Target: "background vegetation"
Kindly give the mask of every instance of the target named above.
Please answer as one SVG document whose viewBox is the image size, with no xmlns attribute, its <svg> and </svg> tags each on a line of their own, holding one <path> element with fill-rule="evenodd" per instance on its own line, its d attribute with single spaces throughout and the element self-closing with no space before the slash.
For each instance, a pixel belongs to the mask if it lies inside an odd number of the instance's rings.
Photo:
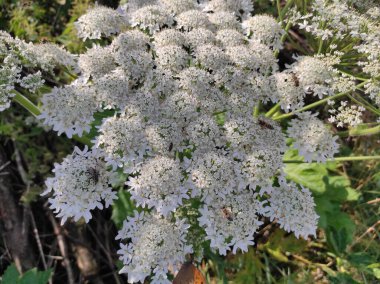
<svg viewBox="0 0 380 284">
<path fill-rule="evenodd" d="M 126 278 L 118 274 L 117 243 L 113 240 L 124 218 L 133 211 L 133 205 L 122 185 L 119 190 L 119 199 L 112 208 L 95 213 L 95 218 L 88 224 L 67 223 L 63 228 L 55 220 L 44 199 L 38 196 L 44 189 L 44 179 L 50 175 L 54 161 L 61 161 L 63 157 L 72 152 L 74 142 L 45 130 L 21 107 L 14 104 L 12 108 L 0 113 L 0 226 L 2 237 L 0 241 L 0 267 L 3 284 L 26 283 L 103 283 L 127 283 Z M 224 259 L 206 250 L 206 257 L 199 266 L 210 283 L 380 283 L 380 220 L 379 216 L 380 192 L 380 164 L 372 161 L 352 161 L 321 164 L 291 163 L 285 169 L 291 179 L 311 189 L 314 195 L 320 220 L 317 239 L 300 240 L 269 223 L 259 233 L 257 245 L 246 254 L 228 255 Z M 89 0 L 44 0 L 32 1 L 0 0 L 0 29 L 8 31 L 13 35 L 33 42 L 48 41 L 66 46 L 69 51 L 76 53 L 85 50 L 86 46 L 76 36 L 73 23 L 94 2 Z M 379 155 L 380 136 L 356 136 L 342 138 L 344 156 L 360 156 Z M 308 52 L 302 47 L 304 39 L 296 30 L 292 30 L 279 57 L 281 64 L 290 63 L 292 54 Z M 276 15 L 276 8 L 269 0 L 255 1 L 256 11 Z M 98 1 L 113 7 L 117 6 L 117 1 Z M 286 157 L 295 161 L 299 158 L 292 152 L 288 152 Z M 306 5 L 308 1 L 299 1 L 301 5 Z M 312 43 L 308 50 L 313 50 Z"/>
</svg>

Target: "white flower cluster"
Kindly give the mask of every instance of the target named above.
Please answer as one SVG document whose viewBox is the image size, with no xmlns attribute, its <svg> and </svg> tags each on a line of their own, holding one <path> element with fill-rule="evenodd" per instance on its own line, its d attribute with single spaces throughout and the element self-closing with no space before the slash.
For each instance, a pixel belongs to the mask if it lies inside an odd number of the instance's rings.
<svg viewBox="0 0 380 284">
<path fill-rule="evenodd" d="M 319 162 L 324 162 L 329 159 L 332 159 L 334 155 L 338 152 L 337 136 L 333 136 L 320 119 L 316 118 L 317 114 L 312 114 L 309 112 L 305 112 L 299 114 L 297 119 L 293 119 L 290 123 L 290 126 L 287 130 L 289 137 L 294 139 L 294 146 L 299 152 L 300 156 L 303 156 L 308 163 L 314 161 Z"/>
<path fill-rule="evenodd" d="M 56 87 L 49 93 L 43 96 L 42 101 L 42 112 L 39 118 L 44 120 L 44 124 L 52 126 L 55 131 L 58 131 L 58 136 L 64 132 L 70 138 L 75 134 L 82 136 L 83 132 L 89 132 L 90 128 L 90 123 L 94 120 L 93 115 L 98 110 L 98 106 L 95 100 L 93 90 L 87 86 L 83 85 L 76 81 L 72 84 L 64 87 Z"/>
<path fill-rule="evenodd" d="M 29 92 L 34 93 L 40 89 L 45 82 L 42 72 L 52 72 L 55 66 L 64 66 L 68 69 L 76 70 L 76 66 L 75 57 L 57 45 L 47 43 L 45 44 L 37 44 L 27 43 L 17 38 L 13 38 L 6 32 L 0 30 L 0 61 L 1 65 L 0 70 L 0 112 L 10 107 L 11 100 L 20 88 Z"/>
<path fill-rule="evenodd" d="M 87 147 L 82 151 L 75 146 L 74 153 L 66 157 L 61 164 L 55 164 L 54 172 L 55 176 L 46 180 L 46 184 L 47 190 L 42 194 L 45 195 L 52 191 L 53 195 L 52 198 L 49 198 L 50 208 L 54 209 L 57 216 L 62 218 L 61 221 L 62 224 L 69 218 L 73 217 L 76 222 L 83 217 L 87 223 L 92 217 L 90 211 L 96 208 L 102 209 L 112 204 L 113 200 L 117 198 L 116 194 L 112 189 L 111 184 L 113 174 L 108 170 L 100 152 L 96 150 L 88 151 Z"/>
<path fill-rule="evenodd" d="M 113 9 L 102 6 L 96 6 L 89 10 L 85 15 L 81 16 L 75 24 L 78 32 L 78 37 L 84 40 L 89 39 L 100 39 L 103 35 L 103 37 L 107 37 L 113 34 L 116 34 L 122 31 L 125 26 L 126 28 L 126 20 L 124 15 L 118 11 Z"/>
<path fill-rule="evenodd" d="M 306 238 L 310 235 L 316 236 L 316 228 L 319 217 L 315 211 L 315 204 L 311 192 L 307 189 L 301 186 L 301 191 L 295 183 L 286 183 L 280 180 L 280 184 L 279 187 L 275 187 L 269 192 L 270 196 L 269 200 L 270 205 L 266 214 L 272 221 L 276 219 L 282 228 L 289 232 L 294 232 L 296 237 L 302 236 Z"/>
<path fill-rule="evenodd" d="M 42 119 L 55 130 L 68 136 L 89 132 L 94 122 L 94 113 L 110 108 L 114 114 L 103 119 L 95 129 L 93 152 L 98 162 L 95 167 L 88 153 L 71 156 L 55 169 L 56 176 L 48 181 L 48 189 L 53 191 L 51 202 L 61 217 L 90 218 L 90 210 L 100 206 L 103 199 L 108 204 L 114 197 L 109 188 L 111 173 L 122 170 L 129 176 L 126 184 L 133 199 L 142 212 L 128 218 L 118 236 L 122 243 L 119 253 L 130 282 L 142 282 L 151 275 L 153 283 L 166 283 L 169 266 L 175 271 L 195 246 L 185 237 L 193 232 L 189 224 L 195 223 L 204 231 L 203 238 L 210 241 L 211 248 L 222 254 L 240 249 L 245 252 L 255 241 L 255 234 L 263 223 L 263 216 L 275 220 L 285 229 L 305 238 L 316 233 L 318 217 L 315 212 L 313 199 L 309 190 L 287 182 L 281 177 L 287 138 L 292 138 L 294 146 L 307 162 L 323 162 L 334 157 L 338 150 L 336 139 L 316 116 L 309 113 L 302 113 L 291 122 L 286 135 L 278 122 L 262 115 L 253 116 L 253 109 L 268 102 L 278 103 L 285 112 L 294 111 L 303 106 L 305 98 L 328 97 L 343 86 L 335 67 L 339 60 L 336 55 L 296 57 L 294 64 L 280 73 L 276 53 L 282 48 L 281 39 L 285 33 L 278 22 L 269 15 L 251 15 L 253 8 L 251 1 L 213 0 L 209 1 L 181 0 L 131 0 L 116 11 L 98 5 L 80 18 L 77 24 L 80 38 L 87 39 L 109 38 L 110 45 L 94 45 L 78 58 L 79 79 L 64 87 L 57 87 L 42 97 Z M 196 200 L 198 205 L 196 217 L 184 214 L 184 208 Z M 24 83 L 33 86 L 30 78 Z M 95 169 L 98 182 L 94 183 Z M 76 197 L 83 194 L 86 199 Z"/>
<path fill-rule="evenodd" d="M 304 14 L 292 8 L 292 13 L 287 20 L 292 23 L 297 25 L 300 30 L 317 38 L 319 44 L 317 57 L 309 58 L 305 57 L 304 64 L 295 63 L 294 69 L 304 69 L 305 76 L 300 76 L 299 83 L 304 84 L 311 79 L 308 89 L 314 94 L 319 96 L 330 95 L 334 90 L 341 94 L 355 90 L 356 79 L 364 82 L 364 99 L 374 102 L 378 107 L 380 103 L 380 85 L 379 81 L 380 73 L 380 27 L 379 8 L 376 1 L 334 0 L 314 0 L 311 5 L 310 13 Z M 362 123 L 362 114 L 365 109 L 361 106 L 355 105 L 348 106 L 345 101 L 339 108 L 330 110 L 332 115 L 329 121 L 341 127 L 345 125 L 354 126 Z M 293 97 L 293 102 L 288 98 L 290 110 L 294 110 L 291 103 L 296 104 L 296 108 L 302 105 L 302 99 L 297 91 L 297 96 Z M 312 79 L 315 75 L 320 81 Z M 378 112 L 374 111 L 378 120 Z"/>
<path fill-rule="evenodd" d="M 363 123 L 362 116 L 365 109 L 363 106 L 351 105 L 349 105 L 347 101 L 342 101 L 340 106 L 336 109 L 331 109 L 328 111 L 332 114 L 329 119 L 329 122 L 337 124 L 338 127 L 351 126 L 355 126 L 360 124 Z"/>
<path fill-rule="evenodd" d="M 152 279 L 152 283 L 172 283 L 167 278 L 169 268 L 178 271 L 182 263 L 185 263 L 185 255 L 193 252 L 192 247 L 186 244 L 186 238 L 188 226 L 185 219 L 180 220 L 178 219 L 173 222 L 156 214 L 142 213 L 135 212 L 133 216 L 124 221 L 123 226 L 116 238 L 122 240 L 130 241 L 121 244 L 121 248 L 118 252 L 121 256 L 124 266 L 120 273 L 128 273 L 128 283 L 144 282 L 145 278 L 151 275 L 153 269 L 154 275 Z"/>
</svg>

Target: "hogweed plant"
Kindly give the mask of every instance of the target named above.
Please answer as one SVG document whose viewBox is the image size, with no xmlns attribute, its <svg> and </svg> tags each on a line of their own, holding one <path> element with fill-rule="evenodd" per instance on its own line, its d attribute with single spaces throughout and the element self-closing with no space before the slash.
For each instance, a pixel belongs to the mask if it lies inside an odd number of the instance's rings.
<svg viewBox="0 0 380 284">
<path fill-rule="evenodd" d="M 82 150 L 77 148 L 53 169 L 54 176 L 47 179 L 45 195 L 50 196 L 49 203 L 63 223 L 69 218 L 91 220 L 93 210 L 109 206 L 118 197 L 111 187 L 123 171 L 126 175 L 125 184 L 138 210 L 126 219 L 116 238 L 120 240 L 120 258 L 124 266 L 120 272 L 127 273 L 129 283 L 142 282 L 149 276 L 153 283 L 169 283 L 168 274 L 177 272 L 190 253 L 201 259 L 205 245 L 220 255 L 245 251 L 255 243 L 255 236 L 266 218 L 298 237 L 316 236 L 318 217 L 310 190 L 288 180 L 283 171 L 285 151 L 295 148 L 306 162 L 326 163 L 339 153 L 339 134 L 335 136 L 330 126 L 344 127 L 360 135 L 355 129 L 371 118 L 374 124 L 362 133 L 379 134 L 380 78 L 380 8 L 373 6 L 359 7 L 357 1 L 313 1 L 310 10 L 301 9 L 291 0 L 283 6 L 277 0 L 278 16 L 255 14 L 250 0 L 216 0 L 206 1 L 184 0 L 130 0 L 115 10 L 97 4 L 75 22 L 79 37 L 93 45 L 83 54 L 75 55 L 56 45 L 27 43 L 4 32 L 0 33 L 1 73 L 0 110 L 8 109 L 13 101 L 19 103 L 54 131 L 87 144 Z M 277 58 L 286 39 L 293 41 L 289 32 L 291 28 L 297 30 L 308 41 L 303 46 L 297 45 L 298 53 L 291 64 L 280 70 Z M 58 68 L 74 79 L 69 85 L 50 81 Z M 95 129 L 96 134 L 90 142 L 87 135 L 94 127 L 96 114 L 103 111 L 112 112 Z M 323 120 L 315 108 L 325 104 L 324 114 L 330 117 Z M 31 101 L 31 94 L 37 95 L 39 108 Z M 353 159 L 379 159 L 375 156 Z M 366 118 L 362 115 L 368 111 L 371 115 Z"/>
</svg>

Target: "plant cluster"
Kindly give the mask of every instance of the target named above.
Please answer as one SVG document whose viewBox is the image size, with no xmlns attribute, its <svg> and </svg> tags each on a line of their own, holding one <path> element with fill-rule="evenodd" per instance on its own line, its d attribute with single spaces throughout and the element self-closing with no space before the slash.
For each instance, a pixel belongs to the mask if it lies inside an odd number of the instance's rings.
<svg viewBox="0 0 380 284">
<path fill-rule="evenodd" d="M 129 283 L 142 282 L 152 274 L 152 283 L 169 283 L 168 274 L 177 272 L 190 253 L 202 258 L 202 245 L 222 255 L 239 250 L 246 252 L 255 242 L 255 236 L 266 218 L 279 224 L 282 229 L 304 238 L 316 235 L 318 220 L 313 197 L 309 189 L 288 180 L 284 170 L 284 155 L 290 149 L 296 149 L 305 162 L 323 163 L 334 158 L 339 151 L 339 139 L 318 113 L 306 111 L 327 102 L 329 122 L 340 127 L 354 127 L 363 123 L 365 110 L 370 110 L 375 121 L 379 119 L 380 91 L 380 10 L 372 6 L 363 12 L 350 1 L 315 0 L 307 13 L 290 7 L 293 1 L 289 1 L 280 13 L 279 21 L 271 15 L 255 14 L 250 0 L 180 0 L 130 0 L 116 10 L 96 5 L 75 22 L 79 38 L 94 43 L 84 54 L 75 55 L 56 45 L 48 43 L 32 44 L 10 36 L 5 31 L 0 34 L 1 83 L 0 94 L 0 110 L 9 109 L 12 99 L 32 111 L 43 124 L 68 137 L 85 137 L 92 129 L 97 133 L 83 150 L 77 148 L 59 164 L 54 164 L 53 177 L 47 178 L 45 195 L 50 194 L 49 203 L 63 223 L 69 218 L 91 220 L 92 210 L 110 206 L 117 197 L 112 188 L 122 171 L 127 177 L 125 184 L 138 210 L 126 219 L 117 237 L 121 241 L 119 253 L 124 266 L 121 271 L 128 274 Z M 279 66 L 277 57 L 291 25 L 304 32 L 316 42 L 318 49 L 313 55 L 294 56 L 293 62 L 284 69 Z M 41 92 L 58 67 L 75 79 L 69 85 L 57 83 L 39 99 L 40 109 L 36 108 L 23 94 Z M 363 96 L 334 108 L 334 100 L 363 89 Z M 103 112 L 106 117 L 97 126 L 95 116 Z M 280 120 L 293 116 L 288 124 L 280 124 Z"/>
</svg>

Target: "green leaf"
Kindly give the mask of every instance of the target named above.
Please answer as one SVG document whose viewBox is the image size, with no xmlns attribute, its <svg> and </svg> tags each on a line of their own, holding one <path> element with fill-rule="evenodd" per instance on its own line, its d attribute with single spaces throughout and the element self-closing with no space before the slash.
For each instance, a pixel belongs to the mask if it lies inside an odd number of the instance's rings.
<svg viewBox="0 0 380 284">
<path fill-rule="evenodd" d="M 380 269 L 378 268 L 374 268 L 372 271 L 374 276 L 378 279 L 380 279 Z"/>
<path fill-rule="evenodd" d="M 22 277 L 19 281 L 18 284 L 44 284 L 48 283 L 49 279 L 53 270 L 49 269 L 45 271 L 37 271 L 37 268 L 33 268 L 33 269 L 28 270 Z"/>
<path fill-rule="evenodd" d="M 301 163 L 299 164 L 287 164 L 284 170 L 288 178 L 312 190 L 315 194 L 319 195 L 323 194 L 326 190 L 326 186 L 323 177 L 328 174 L 326 167 L 321 164 L 311 163 L 312 164 L 306 163 Z"/>
<path fill-rule="evenodd" d="M 16 267 L 13 263 L 12 265 L 8 266 L 2 278 L 1 284 L 47 284 L 52 273 L 52 269 L 49 269 L 45 271 L 39 271 L 35 268 L 29 270 L 22 275 L 20 276 L 19 272 L 17 271 Z"/>
<path fill-rule="evenodd" d="M 375 260 L 373 256 L 371 254 L 364 252 L 356 252 L 358 253 L 353 253 L 349 254 L 347 259 L 353 266 L 358 267 L 366 266 L 369 268 L 373 268 L 371 266 Z"/>
<path fill-rule="evenodd" d="M 358 282 L 352 278 L 349 274 L 343 273 L 338 273 L 336 277 L 329 277 L 330 283 L 333 284 L 359 284 L 359 282 Z"/>
<path fill-rule="evenodd" d="M 121 188 L 118 192 L 118 198 L 114 203 L 112 206 L 112 217 L 111 217 L 116 226 L 120 229 L 122 226 L 124 220 L 129 216 L 133 215 L 133 212 L 136 208 L 131 200 L 131 195 L 126 190 L 122 189 Z"/>
<path fill-rule="evenodd" d="M 15 264 L 11 264 L 13 265 L 8 266 L 6 270 L 5 271 L 4 275 L 3 275 L 1 284 L 14 284 L 18 282 L 19 272 L 18 272 L 16 267 Z"/>
<path fill-rule="evenodd" d="M 283 229 L 279 229 L 270 235 L 269 240 L 263 245 L 258 244 L 260 249 L 265 249 L 269 253 L 277 260 L 283 262 L 288 262 L 288 259 L 284 252 L 296 253 L 300 253 L 306 248 L 307 242 L 302 239 L 298 239 L 292 234 L 288 235 Z"/>
</svg>

